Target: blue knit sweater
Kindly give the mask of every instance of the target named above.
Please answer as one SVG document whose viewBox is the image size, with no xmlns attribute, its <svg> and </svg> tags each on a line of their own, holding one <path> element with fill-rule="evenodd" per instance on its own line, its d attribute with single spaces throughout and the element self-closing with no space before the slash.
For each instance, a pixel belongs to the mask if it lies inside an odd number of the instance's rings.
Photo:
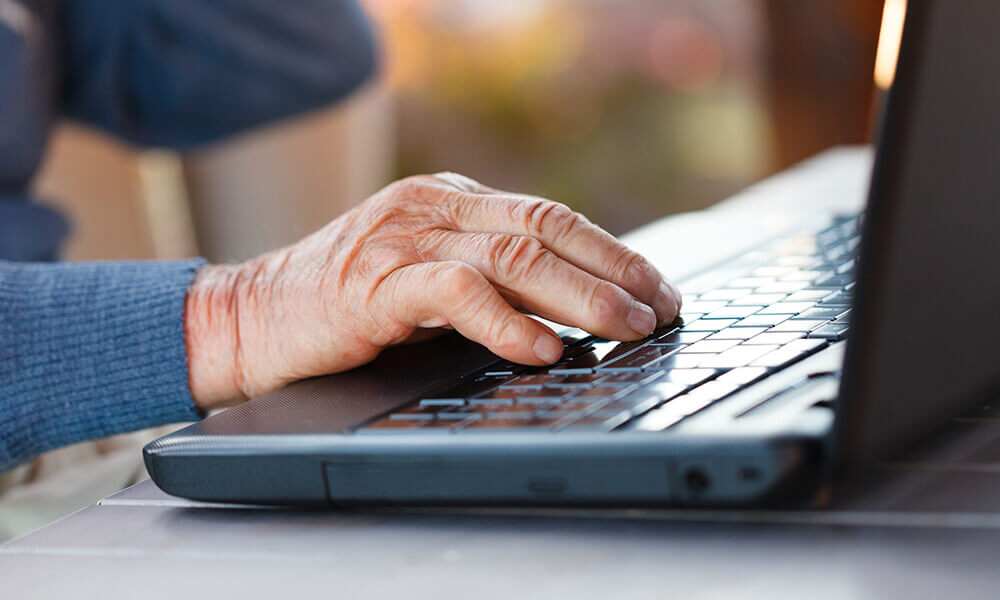
<svg viewBox="0 0 1000 600">
<path fill-rule="evenodd" d="M 136 429 L 199 417 L 189 392 L 183 319 L 185 292 L 202 261 L 69 264 L 42 262 L 55 260 L 69 228 L 65 218 L 35 201 L 27 190 L 43 154 L 51 123 L 66 116 L 102 129 L 134 144 L 184 148 L 203 144 L 259 124 L 323 106 L 342 97 L 373 73 L 375 57 L 372 35 L 354 0 L 296 0 L 294 7 L 272 0 L 6 0 L 0 15 L 0 472 L 53 447 Z"/>
</svg>

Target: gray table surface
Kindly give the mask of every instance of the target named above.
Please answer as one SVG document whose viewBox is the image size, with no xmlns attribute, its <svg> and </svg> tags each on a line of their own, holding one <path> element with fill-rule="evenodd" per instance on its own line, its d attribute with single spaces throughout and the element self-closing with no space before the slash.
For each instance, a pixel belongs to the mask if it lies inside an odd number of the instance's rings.
<svg viewBox="0 0 1000 600">
<path fill-rule="evenodd" d="M 316 592 L 329 597 L 478 598 L 755 598 L 889 598 L 996 597 L 1000 588 L 1000 499 L 1000 411 L 988 408 L 974 418 L 955 421 L 955 433 L 914 451 L 897 464 L 874 469 L 866 487 L 827 510 L 754 511 L 453 509 L 412 509 L 333 511 L 207 505 L 169 497 L 147 480 L 46 527 L 0 546 L 0 598 L 297 598 Z M 760 237 L 782 229 L 799 213 L 830 199 L 831 206 L 860 205 L 870 156 L 864 150 L 843 150 L 829 154 L 727 202 L 723 208 L 675 218 L 679 239 L 666 244 L 651 238 L 653 230 L 639 231 L 629 238 L 638 249 L 658 247 L 668 273 L 676 276 L 689 267 L 669 254 L 713 232 L 746 225 L 746 215 L 765 204 L 780 207 L 758 228 Z"/>
</svg>

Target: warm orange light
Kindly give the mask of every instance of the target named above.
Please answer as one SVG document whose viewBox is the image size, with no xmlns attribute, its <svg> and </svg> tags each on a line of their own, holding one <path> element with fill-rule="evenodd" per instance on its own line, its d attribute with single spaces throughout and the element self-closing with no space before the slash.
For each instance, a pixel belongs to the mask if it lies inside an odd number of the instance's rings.
<svg viewBox="0 0 1000 600">
<path fill-rule="evenodd" d="M 888 89 L 893 81 L 902 33 L 906 9 L 906 0 L 886 0 L 884 5 L 874 70 L 874 79 L 877 86 L 882 89 Z"/>
</svg>

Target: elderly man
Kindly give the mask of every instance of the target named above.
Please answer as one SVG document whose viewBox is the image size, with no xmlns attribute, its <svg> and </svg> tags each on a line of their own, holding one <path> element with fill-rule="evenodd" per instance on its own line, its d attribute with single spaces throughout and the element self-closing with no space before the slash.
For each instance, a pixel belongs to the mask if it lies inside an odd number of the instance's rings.
<svg viewBox="0 0 1000 600">
<path fill-rule="evenodd" d="M 61 114 L 92 124 L 135 144 L 187 148 L 335 101 L 371 75 L 375 56 L 371 34 L 357 6 L 348 0 L 297 0 L 293 4 L 263 0 L 0 0 L 0 305 L 0 472 L 54 447 L 154 425 L 198 418 L 203 412 L 273 390 L 293 380 L 348 369 L 373 359 L 384 348 L 451 327 L 509 360 L 536 365 L 557 361 L 563 348 L 556 334 L 521 310 L 621 341 L 643 337 L 678 313 L 680 297 L 651 264 L 581 216 L 552 201 L 499 191 L 454 174 L 412 177 L 392 184 L 303 241 L 241 264 L 209 265 L 205 261 L 53 264 L 68 227 L 60 216 L 33 202 L 26 189 L 42 155 L 50 122 Z"/>
</svg>

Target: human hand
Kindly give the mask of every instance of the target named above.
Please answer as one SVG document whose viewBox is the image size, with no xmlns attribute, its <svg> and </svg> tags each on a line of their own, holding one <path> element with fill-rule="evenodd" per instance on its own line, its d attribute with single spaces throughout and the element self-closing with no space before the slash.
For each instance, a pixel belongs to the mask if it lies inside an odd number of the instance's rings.
<svg viewBox="0 0 1000 600">
<path fill-rule="evenodd" d="M 450 327 L 510 361 L 536 366 L 558 361 L 563 343 L 551 329 L 518 311 L 524 311 L 614 340 L 640 339 L 678 315 L 680 295 L 649 262 L 565 205 L 536 197 L 498 191 L 451 172 L 398 180 L 320 230 L 297 243 L 240 264 L 203 266 L 187 293 L 185 323 L 191 393 L 200 407 L 210 409 L 271 391 L 294 380 L 346 370 L 374 359 L 382 349 L 420 336 L 426 329 Z"/>
</svg>

